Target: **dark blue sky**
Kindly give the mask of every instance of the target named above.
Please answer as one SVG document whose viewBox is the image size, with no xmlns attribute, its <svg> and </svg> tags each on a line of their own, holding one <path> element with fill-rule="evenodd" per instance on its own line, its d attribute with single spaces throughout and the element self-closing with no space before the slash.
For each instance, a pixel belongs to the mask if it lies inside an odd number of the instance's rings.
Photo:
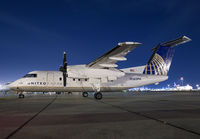
<svg viewBox="0 0 200 139">
<path fill-rule="evenodd" d="M 33 70 L 57 70 L 62 61 L 62 55 L 63 51 L 67 51 L 68 63 L 71 65 L 88 63 L 95 59 L 115 46 L 118 42 L 127 41 L 135 41 L 143 43 L 127 56 L 128 61 L 118 63 L 120 68 L 143 65 L 146 64 L 152 53 L 149 50 L 159 43 L 166 41 L 185 35 L 191 38 L 192 42 L 180 46 L 176 48 L 176 52 L 169 73 L 169 80 L 159 85 L 164 86 L 170 83 L 177 82 L 182 75 L 186 82 L 194 85 L 200 82 L 200 76 L 199 72 L 200 64 L 199 60 L 200 56 L 199 36 L 200 30 L 200 13 L 200 0 L 169 0 L 165 1 L 157 0 L 81 0 L 8 0 L 5 1 L 0 1 L 0 79 L 0 83 L 3 83 L 15 80 L 27 73 Z"/>
</svg>

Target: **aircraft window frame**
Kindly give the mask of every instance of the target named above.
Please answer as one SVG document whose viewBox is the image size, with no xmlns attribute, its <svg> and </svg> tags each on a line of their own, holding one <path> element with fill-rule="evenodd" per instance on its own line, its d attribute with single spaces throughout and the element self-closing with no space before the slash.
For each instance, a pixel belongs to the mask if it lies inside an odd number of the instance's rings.
<svg viewBox="0 0 200 139">
<path fill-rule="evenodd" d="M 26 74 L 26 75 L 22 77 L 24 78 L 36 78 L 37 76 L 37 74 Z"/>
</svg>

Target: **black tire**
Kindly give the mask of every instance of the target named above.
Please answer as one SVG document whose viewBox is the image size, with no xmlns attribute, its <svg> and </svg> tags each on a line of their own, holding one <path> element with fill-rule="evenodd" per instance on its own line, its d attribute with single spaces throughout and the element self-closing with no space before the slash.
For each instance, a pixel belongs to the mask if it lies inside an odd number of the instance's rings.
<svg viewBox="0 0 200 139">
<path fill-rule="evenodd" d="M 84 97 L 88 97 L 88 92 L 83 92 L 82 95 Z"/>
<path fill-rule="evenodd" d="M 25 97 L 24 94 L 19 94 L 19 98 L 24 98 Z"/>
<path fill-rule="evenodd" d="M 99 92 L 94 94 L 95 99 L 100 100 L 101 100 L 103 96 L 102 93 Z"/>
</svg>

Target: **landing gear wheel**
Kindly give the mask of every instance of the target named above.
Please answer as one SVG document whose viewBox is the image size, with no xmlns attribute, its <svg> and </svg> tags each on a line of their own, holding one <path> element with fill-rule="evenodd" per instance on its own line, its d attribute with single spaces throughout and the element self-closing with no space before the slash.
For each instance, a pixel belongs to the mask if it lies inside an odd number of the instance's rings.
<svg viewBox="0 0 200 139">
<path fill-rule="evenodd" d="M 100 100 L 101 100 L 103 95 L 101 95 L 103 94 L 99 92 L 94 94 L 95 99 Z"/>
<path fill-rule="evenodd" d="M 83 92 L 82 95 L 84 97 L 88 97 L 88 92 Z"/>
<path fill-rule="evenodd" d="M 25 97 L 24 94 L 19 94 L 19 98 L 24 98 Z"/>
</svg>

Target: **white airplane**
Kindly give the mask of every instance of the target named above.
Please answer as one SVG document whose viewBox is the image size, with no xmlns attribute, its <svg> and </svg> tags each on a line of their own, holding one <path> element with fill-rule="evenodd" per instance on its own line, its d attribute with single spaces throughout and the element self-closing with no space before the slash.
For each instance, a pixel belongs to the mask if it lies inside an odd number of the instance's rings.
<svg viewBox="0 0 200 139">
<path fill-rule="evenodd" d="M 167 75 L 171 64 L 174 51 L 174 46 L 190 41 L 191 39 L 185 36 L 176 39 L 168 42 L 158 44 L 153 50 L 153 53 L 146 65 L 142 66 L 126 68 L 122 69 L 117 69 L 117 62 L 127 60 L 126 55 L 141 44 L 137 42 L 126 42 L 118 43 L 118 45 L 109 51 L 90 63 L 85 65 L 81 65 L 67 66 L 66 57 L 66 53 L 64 52 L 63 62 L 63 66 L 60 67 L 59 71 L 34 71 L 30 72 L 23 77 L 9 84 L 9 89 L 19 94 L 19 98 L 24 98 L 23 92 L 82 92 L 82 97 L 88 97 L 88 92 L 94 92 L 94 99 L 102 99 L 102 92 L 109 92 L 120 91 L 136 87 L 152 84 L 156 84 L 160 82 L 164 81 L 168 79 Z"/>
</svg>

